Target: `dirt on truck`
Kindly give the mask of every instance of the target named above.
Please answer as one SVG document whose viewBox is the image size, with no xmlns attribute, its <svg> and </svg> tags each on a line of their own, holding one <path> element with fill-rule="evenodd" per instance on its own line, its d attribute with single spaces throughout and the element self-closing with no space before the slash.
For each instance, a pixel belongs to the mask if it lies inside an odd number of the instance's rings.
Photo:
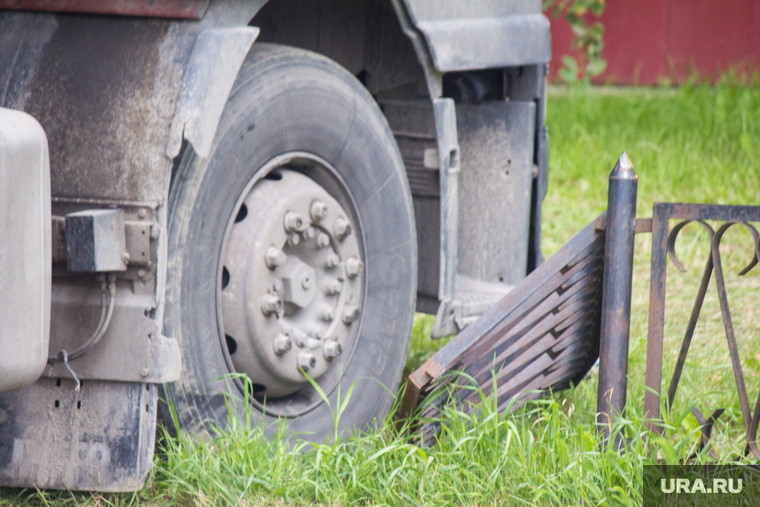
<svg viewBox="0 0 760 507">
<path fill-rule="evenodd" d="M 139 490 L 152 463 L 157 420 L 171 425 L 170 403 L 184 432 L 205 432 L 228 422 L 226 395 L 249 399 L 253 421 L 274 432 L 278 419 L 288 418 L 290 430 L 321 442 L 334 430 L 330 409 L 310 383 L 312 378 L 333 401 L 340 385 L 356 389 L 340 422 L 344 430 L 365 427 L 388 416 L 403 370 L 415 311 L 435 314 L 434 337 L 458 334 L 541 264 L 540 223 L 548 169 L 545 78 L 550 57 L 549 25 L 538 0 L 188 0 L 54 0 L 0 0 L 0 329 L 0 486 L 118 491 Z"/>
</svg>

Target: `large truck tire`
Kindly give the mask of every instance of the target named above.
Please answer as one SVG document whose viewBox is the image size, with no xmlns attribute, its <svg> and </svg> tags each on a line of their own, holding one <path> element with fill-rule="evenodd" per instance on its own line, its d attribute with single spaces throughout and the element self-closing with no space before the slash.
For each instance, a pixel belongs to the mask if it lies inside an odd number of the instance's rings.
<svg viewBox="0 0 760 507">
<path fill-rule="evenodd" d="M 255 44 L 244 62 L 224 110 L 210 157 L 202 159 L 186 148 L 177 165 L 170 193 L 165 335 L 179 339 L 183 363 L 181 379 L 166 389 L 182 429 L 194 433 L 226 426 L 229 406 L 242 422 L 248 414 L 253 424 L 263 424 L 271 436 L 282 418 L 288 419 L 288 433 L 319 442 L 333 434 L 339 393 L 342 398 L 354 387 L 348 406 L 338 423 L 341 430 L 351 430 L 382 422 L 390 410 L 403 369 L 412 327 L 416 288 L 416 237 L 411 196 L 401 156 L 387 122 L 370 94 L 351 74 L 329 59 L 307 51 L 270 44 Z M 312 378 L 329 399 L 326 404 L 308 379 Z"/>
</svg>

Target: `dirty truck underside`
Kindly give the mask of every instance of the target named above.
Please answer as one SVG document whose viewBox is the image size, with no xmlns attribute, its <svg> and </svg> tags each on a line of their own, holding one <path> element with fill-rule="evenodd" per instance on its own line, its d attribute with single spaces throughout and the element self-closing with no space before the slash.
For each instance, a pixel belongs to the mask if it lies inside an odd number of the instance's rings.
<svg viewBox="0 0 760 507">
<path fill-rule="evenodd" d="M 422 0 L 90 1 L 0 0 L 0 227 L 3 231 L 0 279 L 2 306 L 0 351 L 0 485 L 120 491 L 139 489 L 152 462 L 157 418 L 170 420 L 164 398 L 172 403 L 183 429 L 204 432 L 227 420 L 226 396 L 251 395 L 255 415 L 273 433 L 277 418 L 288 417 L 292 428 L 320 441 L 332 430 L 330 413 L 303 373 L 315 379 L 332 401 L 339 386 L 369 376 L 380 382 L 358 382 L 344 425 L 359 428 L 387 416 L 404 364 L 414 310 L 435 314 L 434 336 L 456 335 L 540 265 L 540 208 L 546 189 L 548 161 L 544 82 L 550 51 L 548 25 L 537 0 L 463 2 Z"/>
</svg>

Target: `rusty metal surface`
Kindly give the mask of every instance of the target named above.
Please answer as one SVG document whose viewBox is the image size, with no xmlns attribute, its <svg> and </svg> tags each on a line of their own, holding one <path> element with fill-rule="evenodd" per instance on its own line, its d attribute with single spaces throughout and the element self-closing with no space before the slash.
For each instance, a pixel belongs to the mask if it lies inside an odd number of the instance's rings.
<svg viewBox="0 0 760 507">
<path fill-rule="evenodd" d="M 685 271 L 675 252 L 675 240 L 685 225 L 695 221 L 709 232 L 711 251 L 705 265 L 702 279 L 688 323 L 679 355 L 668 390 L 667 407 L 672 406 L 678 385 L 709 283 L 714 272 L 720 306 L 747 438 L 747 450 L 760 460 L 760 452 L 756 443 L 757 432 L 760 419 L 760 396 L 752 413 L 739 356 L 724 277 L 720 251 L 720 242 L 725 232 L 734 225 L 741 224 L 750 232 L 754 242 L 754 257 L 739 274 L 744 275 L 757 265 L 760 255 L 760 235 L 754 227 L 747 222 L 760 222 L 760 206 L 731 206 L 704 204 L 655 203 L 652 222 L 652 251 L 649 322 L 646 373 L 646 387 L 644 411 L 650 430 L 659 433 L 663 433 L 663 427 L 659 424 L 662 371 L 665 299 L 668 255 L 678 270 Z M 707 447 L 712 425 L 723 410 L 718 408 L 709 419 L 705 419 L 698 410 L 695 415 L 703 427 L 701 448 Z M 716 230 L 704 221 L 707 220 L 725 222 Z M 669 231 L 667 222 L 670 218 L 682 220 Z"/>
<path fill-rule="evenodd" d="M 479 394 L 471 389 L 449 390 L 458 384 L 473 382 L 488 396 L 495 389 L 499 410 L 514 409 L 548 389 L 561 389 L 582 379 L 598 357 L 603 258 L 605 238 L 604 227 L 605 214 L 602 214 L 560 250 L 526 278 L 510 293 L 444 347 L 409 377 L 400 413 L 402 417 L 411 414 L 423 399 L 428 398 L 421 414 L 423 421 L 434 420 L 446 404 L 455 403 L 461 410 L 470 411 L 479 400 Z M 423 440 L 430 442 L 436 431 L 435 423 L 422 425 Z"/>
<path fill-rule="evenodd" d="M 143 0 L 0 0 L 0 9 L 80 13 L 151 17 L 175 18 L 180 19 L 201 19 L 209 5 L 209 0 Z"/>
<path fill-rule="evenodd" d="M 605 248 L 601 318 L 599 381 L 597 407 L 597 425 L 608 439 L 613 421 L 623 413 L 626 402 L 630 324 L 633 265 L 634 237 L 636 230 L 636 207 L 638 178 L 628 157 L 624 151 L 609 177 L 606 244 Z M 614 446 L 619 447 L 618 436 Z"/>
</svg>

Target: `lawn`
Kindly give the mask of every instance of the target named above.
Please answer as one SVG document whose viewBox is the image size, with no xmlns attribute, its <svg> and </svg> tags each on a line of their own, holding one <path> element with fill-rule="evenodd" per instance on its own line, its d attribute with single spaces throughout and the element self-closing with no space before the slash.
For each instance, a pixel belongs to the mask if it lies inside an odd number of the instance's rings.
<svg viewBox="0 0 760 507">
<path fill-rule="evenodd" d="M 641 465 L 659 457 L 673 463 L 692 454 L 697 428 L 689 407 L 697 405 L 705 414 L 720 406 L 728 409 L 716 427 L 715 447 L 724 460 L 736 458 L 744 448 L 743 426 L 714 286 L 709 289 L 674 409 L 668 416 L 666 437 L 655 441 L 653 456 L 644 451 L 645 432 L 641 419 L 646 346 L 650 237 L 643 233 L 636 238 L 627 415 L 619 424 L 630 440 L 628 452 L 601 451 L 593 423 L 596 403 L 596 374 L 593 370 L 577 388 L 555 394 L 512 414 L 499 415 L 486 399 L 476 417 L 454 412 L 444 413 L 441 440 L 433 448 L 420 448 L 386 421 L 378 431 L 345 437 L 322 445 L 302 443 L 292 449 L 283 438 L 268 442 L 257 429 L 249 430 L 235 420 L 218 439 L 196 442 L 166 438 L 159 443 L 154 470 L 145 491 L 132 495 L 87 495 L 4 490 L 0 506 L 14 503 L 119 505 L 130 504 L 220 505 L 347 504 L 641 505 Z M 551 136 L 550 188 L 543 210 L 544 254 L 550 255 L 606 208 L 607 176 L 621 152 L 626 149 L 639 176 L 638 216 L 648 217 L 654 201 L 682 201 L 756 205 L 760 200 L 760 87 L 685 87 L 678 89 L 554 89 L 550 92 L 547 122 Z M 741 278 L 735 274 L 752 256 L 751 237 L 737 226 L 726 234 L 723 253 L 730 301 L 751 402 L 755 400 L 760 379 L 760 325 L 757 292 L 760 287 L 760 268 Z M 706 234 L 689 225 L 679 238 L 678 249 L 689 271 L 683 275 L 669 266 L 664 379 L 669 379 L 707 253 Z M 417 315 L 407 369 L 412 370 L 445 342 L 429 340 L 431 317 Z"/>
</svg>

